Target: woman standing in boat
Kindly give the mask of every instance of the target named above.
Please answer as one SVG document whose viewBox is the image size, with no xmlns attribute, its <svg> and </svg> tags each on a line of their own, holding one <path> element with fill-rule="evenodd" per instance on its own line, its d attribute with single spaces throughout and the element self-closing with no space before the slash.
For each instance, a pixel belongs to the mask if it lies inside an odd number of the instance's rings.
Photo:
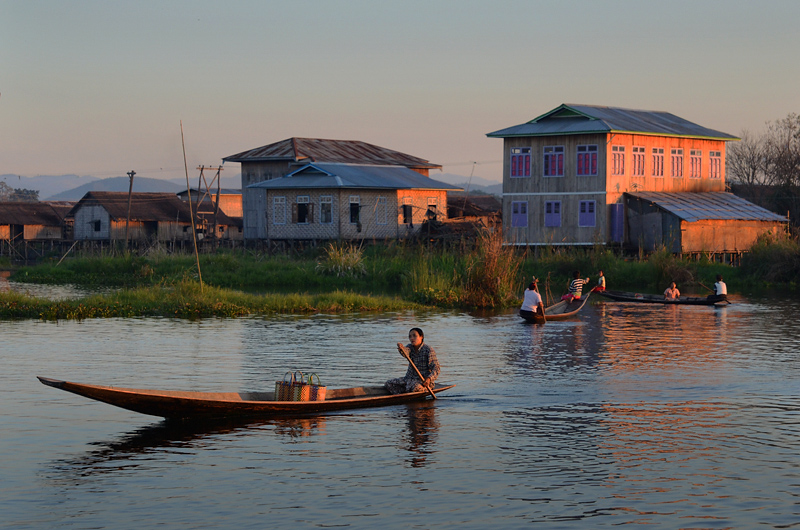
<svg viewBox="0 0 800 530">
<path fill-rule="evenodd" d="M 401 378 L 391 379 L 385 383 L 386 389 L 392 394 L 397 394 L 413 392 L 419 392 L 431 389 L 440 372 L 440 367 L 434 349 L 424 343 L 424 332 L 419 328 L 412 328 L 409 333 L 409 344 L 404 346 L 398 342 L 398 350 L 401 354 L 405 353 L 423 376 L 421 381 L 414 367 L 409 364 L 406 375 Z"/>
</svg>

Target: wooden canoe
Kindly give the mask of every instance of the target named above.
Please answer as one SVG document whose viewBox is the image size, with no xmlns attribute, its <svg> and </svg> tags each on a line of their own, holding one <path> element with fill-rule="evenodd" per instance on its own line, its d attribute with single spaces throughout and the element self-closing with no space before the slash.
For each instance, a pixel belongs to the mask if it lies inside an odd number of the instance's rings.
<svg viewBox="0 0 800 530">
<path fill-rule="evenodd" d="M 547 321 L 554 321 L 567 319 L 576 315 L 584 306 L 588 300 L 591 293 L 587 293 L 579 299 L 571 302 L 561 301 L 545 308 L 544 314 Z M 521 315 L 524 320 L 531 323 L 543 323 L 546 321 L 541 315 L 535 314 L 532 318 Z"/>
<path fill-rule="evenodd" d="M 260 417 L 288 416 L 360 408 L 384 406 L 426 400 L 429 395 L 428 391 L 391 395 L 383 386 L 328 389 L 325 401 L 313 401 L 299 402 L 274 400 L 274 392 L 217 392 L 177 391 L 123 388 L 76 383 L 36 376 L 43 384 L 139 413 L 172 419 L 249 416 Z M 433 392 L 438 393 L 456 386 L 436 383 Z"/>
<path fill-rule="evenodd" d="M 712 298 L 702 297 L 688 297 L 682 296 L 673 300 L 666 300 L 663 295 L 635 293 L 633 292 L 611 291 L 607 290 L 599 293 L 603 296 L 613 300 L 623 302 L 646 303 L 653 303 L 677 305 L 705 305 L 705 306 L 730 304 L 726 299 L 721 300 Z"/>
</svg>

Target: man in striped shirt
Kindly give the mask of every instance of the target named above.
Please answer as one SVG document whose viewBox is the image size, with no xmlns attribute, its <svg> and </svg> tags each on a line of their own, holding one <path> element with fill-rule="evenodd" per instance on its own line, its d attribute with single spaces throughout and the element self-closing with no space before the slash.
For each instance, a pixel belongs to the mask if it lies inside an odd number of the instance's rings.
<svg viewBox="0 0 800 530">
<path fill-rule="evenodd" d="M 590 278 L 580 279 L 580 271 L 574 271 L 573 275 L 573 279 L 570 283 L 568 289 L 568 293 L 562 296 L 562 300 L 570 302 L 581 298 L 583 286 L 590 281 Z"/>
</svg>

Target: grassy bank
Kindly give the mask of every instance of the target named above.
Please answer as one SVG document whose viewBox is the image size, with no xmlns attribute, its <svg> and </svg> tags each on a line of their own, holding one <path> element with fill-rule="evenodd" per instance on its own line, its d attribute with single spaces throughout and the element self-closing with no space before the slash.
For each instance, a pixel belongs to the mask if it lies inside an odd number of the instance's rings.
<svg viewBox="0 0 800 530">
<path fill-rule="evenodd" d="M 106 295 L 98 295 L 76 300 L 52 301 L 12 292 L 0 293 L 0 318 L 36 318 L 44 320 L 155 316 L 193 319 L 207 317 L 237 317 L 250 315 L 373 312 L 387 312 L 425 309 L 425 306 L 394 297 L 378 296 L 368 296 L 338 291 L 320 294 L 277 294 L 257 295 L 202 285 L 193 281 L 183 281 L 173 286 L 142 287 L 131 289 L 125 289 Z"/>
<path fill-rule="evenodd" d="M 368 246 L 331 245 L 299 254 L 270 256 L 249 252 L 224 252 L 201 256 L 202 290 L 194 257 L 165 255 L 75 258 L 15 270 L 13 280 L 50 284 L 73 284 L 92 288 L 113 287 L 122 289 L 114 294 L 73 301 L 54 302 L 35 300 L 11 293 L 0 294 L 1 316 L 54 319 L 105 316 L 236 316 L 251 314 L 408 310 L 426 307 L 455 308 L 504 308 L 516 306 L 527 281 L 533 275 L 541 278 L 540 289 L 558 299 L 575 269 L 595 281 L 599 270 L 603 270 L 610 289 L 660 293 L 673 280 L 684 294 L 706 294 L 717 273 L 723 275 L 731 293 L 779 286 L 785 289 L 796 289 L 800 273 L 800 246 L 792 239 L 763 237 L 737 268 L 707 260 L 691 261 L 681 259 L 664 250 L 650 254 L 646 259 L 627 259 L 602 245 L 590 250 L 561 247 L 533 251 L 504 246 L 497 236 L 486 235 L 473 244 L 444 249 L 415 244 L 396 243 Z"/>
</svg>

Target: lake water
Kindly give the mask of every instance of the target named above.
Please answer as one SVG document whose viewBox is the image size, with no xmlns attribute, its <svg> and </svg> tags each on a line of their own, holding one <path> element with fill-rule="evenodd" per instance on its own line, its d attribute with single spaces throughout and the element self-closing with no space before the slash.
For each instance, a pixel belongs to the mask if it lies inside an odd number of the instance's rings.
<svg viewBox="0 0 800 530">
<path fill-rule="evenodd" d="M 798 303 L 788 300 L 741 298 L 729 307 L 654 306 L 605 302 L 592 304 L 576 320 L 527 326 L 513 313 L 491 316 L 450 313 L 359 315 L 202 320 L 118 319 L 58 322 L 1 321 L 0 528 L 130 529 L 307 528 L 585 528 L 647 525 L 651 528 L 800 528 L 800 331 Z M 305 418 L 177 426 L 41 385 L 35 375 L 99 384 L 189 390 L 270 390 L 287 370 L 314 371 L 330 387 L 380 383 L 405 372 L 404 362 L 393 346 L 415 325 L 423 328 L 443 367 L 440 381 L 458 384 L 434 402 L 352 411 Z"/>
</svg>

